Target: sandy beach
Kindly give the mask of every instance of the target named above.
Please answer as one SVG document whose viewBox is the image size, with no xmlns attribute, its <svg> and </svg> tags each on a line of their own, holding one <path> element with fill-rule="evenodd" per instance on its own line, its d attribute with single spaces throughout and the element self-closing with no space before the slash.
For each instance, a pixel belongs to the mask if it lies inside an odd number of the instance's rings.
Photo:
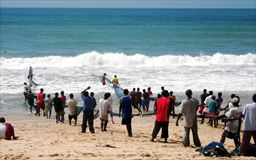
<svg viewBox="0 0 256 160">
<path fill-rule="evenodd" d="M 95 134 L 87 133 L 81 133 L 81 121 L 82 117 L 80 114 L 77 126 L 70 126 L 66 117 L 64 125 L 63 123 L 56 124 L 54 118 L 48 119 L 44 117 L 36 117 L 33 115 L 24 115 L 26 116 L 16 118 L 6 117 L 7 121 L 12 123 L 15 127 L 15 131 L 19 139 L 10 141 L 4 140 L 0 140 L 0 159 L 7 160 L 25 159 L 42 160 L 61 160 L 104 159 L 181 159 L 211 159 L 201 155 L 195 151 L 192 140 L 191 147 L 186 148 L 181 144 L 183 133 L 183 123 L 181 120 L 178 128 L 175 124 L 175 120 L 170 116 L 169 131 L 169 136 L 168 143 L 165 143 L 159 138 L 160 134 L 159 134 L 155 143 L 150 141 L 152 131 L 154 124 L 155 116 L 145 116 L 143 117 L 135 116 L 132 121 L 133 137 L 129 138 L 127 135 L 125 126 L 121 126 L 121 118 L 117 117 L 114 117 L 115 124 L 109 123 L 107 130 L 107 132 L 101 132 L 99 119 L 94 120 Z M 218 128 L 213 128 L 204 123 L 203 125 L 199 125 L 199 134 L 201 142 L 203 146 L 213 141 L 219 141 L 223 130 L 223 126 L 219 126 Z M 227 139 L 224 146 L 230 151 L 234 148 L 233 140 Z M 233 159 L 254 159 L 251 157 L 233 157 Z"/>
<path fill-rule="evenodd" d="M 88 133 L 81 133 L 82 113 L 78 118 L 78 125 L 70 126 L 68 122 L 68 113 L 66 108 L 65 122 L 56 124 L 54 107 L 51 119 L 42 116 L 38 117 L 31 113 L 25 101 L 24 95 L 31 89 L 32 93 L 37 94 L 42 87 L 46 96 L 50 94 L 52 99 L 56 92 L 64 91 L 68 101 L 70 92 L 78 102 L 77 106 L 83 106 L 81 93 L 86 87 L 91 86 L 89 92 L 94 92 L 96 100 L 98 104 L 95 109 L 99 109 L 99 99 L 103 98 L 103 93 L 110 92 L 113 102 L 113 112 L 118 113 L 120 100 L 123 90 L 110 83 L 114 76 L 118 78 L 119 86 L 124 89 L 140 88 L 140 92 L 150 87 L 154 98 L 161 92 L 161 85 L 176 97 L 175 102 L 179 102 L 186 98 L 185 91 L 190 88 L 193 92 L 193 97 L 199 100 L 203 90 L 212 91 L 217 98 L 218 92 L 222 92 L 223 103 L 220 107 L 226 107 L 230 99 L 230 94 L 236 94 L 242 100 L 238 103 L 243 107 L 247 104 L 252 102 L 252 96 L 256 90 L 256 52 L 255 48 L 256 32 L 256 17 L 255 0 L 206 1 L 198 0 L 185 1 L 171 0 L 155 0 L 125 1 L 101 0 L 97 1 L 77 0 L 1 0 L 1 12 L 0 83 L 0 117 L 5 117 L 6 121 L 13 125 L 19 140 L 0 140 L 0 160 L 77 160 L 94 159 L 98 160 L 133 159 L 169 159 L 181 160 L 188 159 L 214 159 L 210 157 L 206 157 L 196 152 L 191 135 L 190 142 L 192 146 L 185 148 L 182 143 L 184 131 L 183 122 L 179 120 L 179 126 L 174 125 L 176 120 L 170 117 L 168 143 L 164 143 L 159 134 L 155 142 L 151 142 L 151 136 L 155 121 L 154 115 L 140 117 L 136 116 L 132 119 L 132 127 L 133 137 L 128 137 L 126 126 L 121 125 L 121 118 L 117 116 L 113 117 L 116 124 L 108 123 L 107 132 L 101 132 L 99 117 L 94 122 L 95 134 Z M 220 121 L 218 128 L 213 128 L 206 123 L 201 125 L 198 121 L 199 136 L 202 147 L 214 141 L 220 141 L 224 128 Z M 225 148 L 231 152 L 235 147 L 233 139 L 226 139 Z M 233 157 L 231 158 L 213 158 L 216 159 L 256 159 L 256 157 Z M 176 103 L 175 114 L 180 113 L 181 107 Z M 102 80 L 104 74 L 110 81 L 105 84 Z M 43 103 L 42 93 L 36 101 Z M 148 110 L 153 111 L 153 100 Z M 136 114 L 138 110 L 132 109 Z"/>
</svg>

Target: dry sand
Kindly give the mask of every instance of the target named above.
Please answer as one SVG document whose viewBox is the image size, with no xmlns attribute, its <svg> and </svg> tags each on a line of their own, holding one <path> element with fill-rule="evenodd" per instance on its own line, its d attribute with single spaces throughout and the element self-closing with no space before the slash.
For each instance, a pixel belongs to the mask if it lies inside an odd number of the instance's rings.
<svg viewBox="0 0 256 160">
<path fill-rule="evenodd" d="M 78 124 L 77 126 L 69 125 L 66 117 L 64 125 L 63 123 L 56 124 L 54 118 L 50 119 L 46 119 L 45 117 L 36 117 L 32 115 L 26 115 L 22 118 L 6 117 L 7 121 L 12 123 L 15 127 L 16 135 L 20 137 L 18 140 L 13 140 L 9 141 L 5 140 L 0 140 L 0 159 L 8 160 L 19 159 L 48 160 L 66 160 L 103 159 L 176 159 L 180 160 L 187 159 L 212 159 L 203 156 L 196 152 L 194 147 L 189 147 L 185 148 L 181 143 L 183 134 L 182 120 L 179 126 L 175 126 L 175 119 L 170 118 L 168 143 L 165 143 L 159 138 L 160 132 L 156 142 L 151 142 L 150 140 L 152 131 L 154 124 L 154 120 L 155 116 L 149 116 L 141 117 L 135 116 L 132 121 L 133 137 L 128 138 L 125 126 L 120 124 L 122 118 L 114 117 L 115 124 L 109 123 L 107 130 L 107 132 L 101 132 L 99 119 L 94 120 L 95 134 L 88 133 L 81 133 L 81 121 L 82 115 L 79 116 Z M 219 141 L 224 127 L 213 128 L 205 124 L 203 125 L 199 125 L 199 134 L 202 145 L 205 145 L 212 141 Z M 230 152 L 234 147 L 233 140 L 227 138 L 225 146 Z M 235 157 L 232 159 L 254 159 L 249 157 Z M 191 145 L 193 146 L 192 137 L 191 139 Z M 223 159 L 231 159 L 229 158 L 220 158 Z"/>
</svg>

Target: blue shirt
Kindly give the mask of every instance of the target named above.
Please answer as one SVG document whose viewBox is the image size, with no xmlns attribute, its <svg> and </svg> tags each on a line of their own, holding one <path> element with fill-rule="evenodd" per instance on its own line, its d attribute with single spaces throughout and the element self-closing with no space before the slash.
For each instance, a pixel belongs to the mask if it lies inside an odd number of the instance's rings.
<svg viewBox="0 0 256 160">
<path fill-rule="evenodd" d="M 81 96 L 83 100 L 83 112 L 94 110 L 94 103 L 91 97 L 87 96 L 85 96 L 82 94 Z"/>
<path fill-rule="evenodd" d="M 91 100 L 92 98 L 93 108 L 95 108 L 97 104 L 95 97 L 91 97 L 90 95 Z"/>
<path fill-rule="evenodd" d="M 216 112 L 217 110 L 217 102 L 215 100 L 211 100 L 209 103 L 208 110 L 210 112 Z"/>
<path fill-rule="evenodd" d="M 131 118 L 132 116 L 132 112 L 131 97 L 129 96 L 124 96 L 122 97 L 121 97 L 120 101 L 120 105 L 122 113 L 122 118 Z"/>
</svg>

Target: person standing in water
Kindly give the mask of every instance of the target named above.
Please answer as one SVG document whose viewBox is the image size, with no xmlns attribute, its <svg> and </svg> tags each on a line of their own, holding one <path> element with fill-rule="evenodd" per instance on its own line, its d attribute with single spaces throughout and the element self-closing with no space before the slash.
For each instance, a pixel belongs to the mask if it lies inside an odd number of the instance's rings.
<svg viewBox="0 0 256 160">
<path fill-rule="evenodd" d="M 33 85 L 35 86 L 39 85 L 33 81 L 33 76 L 34 76 L 32 67 L 30 65 L 28 76 L 27 78 L 29 79 L 29 87 L 32 87 Z"/>
<path fill-rule="evenodd" d="M 26 84 L 28 83 L 24 82 L 24 92 L 23 92 L 25 99 L 25 101 L 27 101 L 27 97 L 30 90 L 31 92 L 31 88 Z"/>
<path fill-rule="evenodd" d="M 31 79 L 32 81 L 33 77 L 33 70 L 31 66 L 30 66 L 28 75 L 28 79 Z"/>
<path fill-rule="evenodd" d="M 102 85 L 106 85 L 106 73 L 104 73 L 101 80 L 102 84 Z"/>
<path fill-rule="evenodd" d="M 112 81 L 113 84 L 117 86 L 119 86 L 119 81 L 116 74 L 115 76 L 114 74 L 114 77 Z"/>
<path fill-rule="evenodd" d="M 27 96 L 27 100 L 30 108 L 30 112 L 33 113 L 32 110 L 34 107 L 35 109 L 34 100 L 34 99 L 38 98 L 30 91 L 29 91 Z"/>
</svg>

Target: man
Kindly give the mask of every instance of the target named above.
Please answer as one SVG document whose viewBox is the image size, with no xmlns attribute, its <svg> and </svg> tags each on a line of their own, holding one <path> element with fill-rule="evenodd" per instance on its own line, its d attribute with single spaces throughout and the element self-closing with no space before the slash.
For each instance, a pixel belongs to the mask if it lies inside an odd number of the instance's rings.
<svg viewBox="0 0 256 160">
<path fill-rule="evenodd" d="M 129 138 L 130 137 L 132 137 L 132 129 L 131 124 L 132 114 L 131 97 L 128 95 L 129 93 L 128 89 L 124 89 L 123 94 L 124 92 L 124 96 L 122 98 L 121 96 L 120 103 L 119 116 L 120 118 L 120 114 L 122 111 L 122 124 L 125 125 L 126 125 L 127 130 Z"/>
<path fill-rule="evenodd" d="M 222 92 L 218 92 L 218 98 L 216 100 L 218 108 L 218 109 L 221 108 L 221 107 L 223 100 L 222 96 Z"/>
<path fill-rule="evenodd" d="M 208 106 L 209 108 L 209 103 L 212 99 L 213 93 L 213 91 L 209 91 L 209 96 L 206 97 L 204 102 L 205 106 L 204 109 L 202 113 L 203 114 L 201 124 L 205 123 L 204 122 L 205 116 L 209 111 L 208 108 L 209 110 Z"/>
<path fill-rule="evenodd" d="M 61 91 L 61 95 L 60 98 L 62 102 L 63 108 L 67 107 L 66 106 L 66 96 L 64 95 L 64 91 Z"/>
<path fill-rule="evenodd" d="M 170 91 L 170 94 L 168 98 L 170 101 L 170 112 L 172 112 L 173 116 L 174 119 L 175 117 L 175 106 L 176 98 L 173 94 L 173 91 Z"/>
<path fill-rule="evenodd" d="M 252 136 L 254 140 L 254 144 L 256 144 L 256 93 L 252 96 L 253 103 L 249 104 L 246 105 L 244 109 L 242 115 L 243 113 L 244 119 L 244 129 L 242 141 L 240 149 L 240 154 L 245 156 L 249 154 L 247 151 L 248 145 L 250 142 Z"/>
<path fill-rule="evenodd" d="M 113 84 L 117 86 L 119 86 L 119 81 L 116 74 L 115 76 L 114 74 L 114 77 L 112 81 Z"/>
<path fill-rule="evenodd" d="M 213 92 L 214 91 L 209 91 L 209 95 L 205 98 L 204 104 L 206 105 L 207 108 L 209 106 L 209 102 L 212 100 Z"/>
<path fill-rule="evenodd" d="M 58 121 L 62 122 L 64 122 L 60 120 L 60 116 L 62 116 L 64 111 L 64 110 L 61 99 L 58 97 L 58 93 L 56 91 L 55 96 L 53 99 L 54 108 L 56 113 L 56 123 L 60 122 Z"/>
<path fill-rule="evenodd" d="M 132 106 L 139 111 L 139 114 L 142 114 L 141 110 L 138 106 L 138 103 L 136 97 L 136 89 L 134 88 L 133 87 L 133 91 L 130 92 L 131 102 L 132 100 Z"/>
<path fill-rule="evenodd" d="M 35 86 L 39 85 L 37 84 L 33 81 L 33 70 L 31 66 L 30 65 L 28 76 L 27 78 L 29 79 L 29 87 L 32 87 L 33 85 Z"/>
<path fill-rule="evenodd" d="M 74 119 L 75 121 L 75 126 L 77 123 L 77 116 L 76 112 L 77 108 L 76 104 L 77 106 L 77 102 L 74 98 L 74 94 L 73 96 L 72 92 L 69 96 L 70 98 L 67 104 L 69 112 L 68 115 L 69 123 L 71 126 L 71 120 Z"/>
<path fill-rule="evenodd" d="M 45 107 L 44 98 L 45 100 L 45 96 L 44 92 L 43 94 L 44 90 L 45 89 L 41 88 L 39 93 L 37 93 L 37 104 L 36 111 L 36 115 L 40 116 L 40 110 L 41 108 L 44 112 Z M 42 114 L 45 116 L 45 113 Z"/>
<path fill-rule="evenodd" d="M 112 112 L 112 105 L 110 101 L 109 100 L 109 99 L 111 95 L 108 91 L 107 93 L 104 94 L 104 99 L 100 99 L 99 102 L 99 115 L 101 123 L 101 130 L 102 132 L 106 132 L 108 130 L 106 130 L 108 122 L 108 115 L 110 112 L 111 119 L 113 124 L 114 124 Z"/>
<path fill-rule="evenodd" d="M 232 105 L 234 104 L 230 102 L 232 101 L 231 100 L 237 96 L 235 94 L 231 94 L 230 99 L 228 102 L 228 103 L 225 108 L 225 111 L 227 111 L 235 106 Z"/>
<path fill-rule="evenodd" d="M 90 98 L 92 99 L 93 107 L 94 108 L 96 108 L 97 104 L 96 100 L 94 96 L 94 92 L 90 92 Z"/>
<path fill-rule="evenodd" d="M 28 79 L 31 79 L 32 81 L 33 75 L 33 70 L 31 66 L 30 66 L 28 75 Z"/>
<path fill-rule="evenodd" d="M 149 96 L 152 96 L 153 94 L 151 90 L 151 87 L 148 87 L 147 91 Z"/>
<path fill-rule="evenodd" d="M 169 94 L 168 91 L 164 90 L 162 93 L 162 97 L 157 100 L 156 105 L 156 116 L 155 125 L 152 133 L 152 137 L 151 141 L 153 142 L 161 128 L 162 128 L 162 131 L 161 138 L 163 138 L 165 139 L 165 143 L 167 143 L 168 133 L 169 116 L 170 114 L 170 99 L 168 98 Z"/>
<path fill-rule="evenodd" d="M 137 88 L 137 90 L 135 94 L 135 102 L 140 110 L 142 103 L 140 102 L 142 102 L 141 97 L 142 97 L 142 93 L 140 92 L 140 88 Z M 142 111 L 140 111 L 140 112 L 141 112 Z"/>
<path fill-rule="evenodd" d="M 89 95 L 89 92 L 86 90 L 89 88 L 85 89 L 85 90 L 81 92 L 81 96 L 83 101 L 83 118 L 81 130 L 83 130 L 80 132 L 84 133 L 86 132 L 87 124 L 88 122 L 89 126 L 89 129 L 92 134 L 95 133 L 93 124 L 94 116 L 94 107 L 95 105 L 92 99 Z"/>
<path fill-rule="evenodd" d="M 35 109 L 34 100 L 36 98 L 38 98 L 30 91 L 29 91 L 27 96 L 27 100 L 30 107 L 30 112 L 33 113 L 32 110 L 34 107 Z"/>
<path fill-rule="evenodd" d="M 204 89 L 203 92 L 200 97 L 201 99 L 201 105 L 205 105 L 204 100 L 205 102 L 206 97 L 208 97 L 210 95 L 208 94 L 206 89 Z"/>
<path fill-rule="evenodd" d="M 229 111 L 225 113 L 225 116 L 229 118 L 234 117 L 232 118 L 237 118 L 236 120 L 232 120 L 227 122 L 227 126 L 226 126 L 221 138 L 220 142 L 224 144 L 226 137 L 234 139 L 234 143 L 237 149 L 239 147 L 240 143 L 240 134 L 237 132 L 240 132 L 239 119 L 242 113 L 242 109 L 243 108 L 239 107 L 239 99 L 237 98 L 233 98 L 231 101 L 231 103 L 233 103 L 234 108 L 230 109 Z"/>
<path fill-rule="evenodd" d="M 102 84 L 102 85 L 106 85 L 106 73 L 103 74 L 105 75 L 103 75 L 101 80 Z"/>
<path fill-rule="evenodd" d="M 60 98 L 62 102 L 63 113 L 62 111 L 63 116 L 62 114 L 61 116 L 61 122 L 64 122 L 65 108 L 67 107 L 66 102 L 66 96 L 64 95 L 64 91 L 61 91 L 60 94 L 61 94 Z"/>
<path fill-rule="evenodd" d="M 161 92 L 163 92 L 165 90 L 164 86 L 161 86 Z"/>
<path fill-rule="evenodd" d="M 184 127 L 185 135 L 183 139 L 183 145 L 186 147 L 190 146 L 189 135 L 190 130 L 192 130 L 193 137 L 194 143 L 196 147 L 201 147 L 201 143 L 198 136 L 197 118 L 197 114 L 196 113 L 199 105 L 199 101 L 197 99 L 193 98 L 192 97 L 192 90 L 188 89 L 186 92 L 187 99 L 182 101 L 181 108 L 181 112 L 178 117 L 176 122 L 176 126 L 178 126 L 178 122 L 182 115 L 186 116 L 185 117 L 185 122 Z"/>
<path fill-rule="evenodd" d="M 24 82 L 24 93 L 23 91 L 25 99 L 26 102 L 29 91 L 31 91 L 31 90 L 30 86 L 29 88 L 26 82 Z"/>
<path fill-rule="evenodd" d="M 143 112 L 148 112 L 149 108 L 150 100 L 150 96 L 149 98 L 148 91 L 147 93 L 145 89 L 143 89 L 143 95 L 142 93 L 143 101 L 142 99 Z"/>
<path fill-rule="evenodd" d="M 202 116 L 203 114 L 203 112 L 205 107 L 205 103 L 204 102 L 207 96 L 208 98 L 209 94 L 208 94 L 206 89 L 204 89 L 202 94 L 200 95 L 201 103 L 199 107 L 198 113 L 199 112 Z"/>
</svg>

